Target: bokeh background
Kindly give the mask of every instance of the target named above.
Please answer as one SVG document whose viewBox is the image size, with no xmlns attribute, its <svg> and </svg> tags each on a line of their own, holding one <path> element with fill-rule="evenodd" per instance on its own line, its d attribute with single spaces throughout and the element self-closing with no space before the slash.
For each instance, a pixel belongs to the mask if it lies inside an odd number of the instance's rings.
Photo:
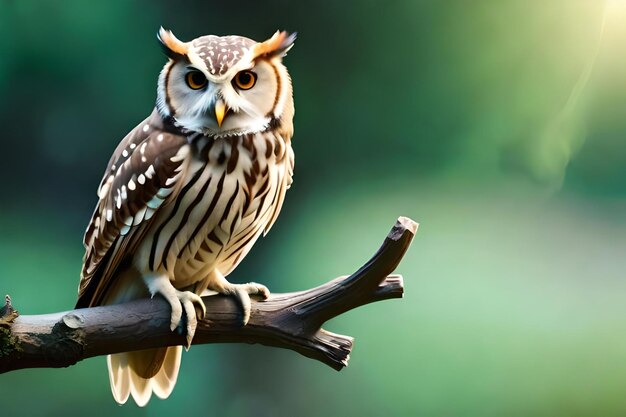
<svg viewBox="0 0 626 417">
<path fill-rule="evenodd" d="M 60 311 L 74 306 L 82 253 L 81 237 L 96 201 L 96 188 L 113 148 L 153 107 L 157 74 L 165 61 L 154 36 L 161 24 L 185 40 L 204 34 L 243 34 L 261 41 L 278 29 L 298 30 L 298 42 L 285 60 L 294 80 L 296 175 L 278 223 L 231 276 L 234 281 L 259 280 L 276 292 L 304 289 L 355 270 L 375 251 L 398 215 L 410 216 L 422 225 L 398 272 L 405 276 L 406 298 L 364 306 L 326 324 L 326 329 L 357 337 L 349 368 L 339 373 L 290 351 L 243 345 L 196 346 L 184 355 L 178 386 L 166 402 L 154 398 L 146 408 L 116 405 L 111 397 L 104 357 L 90 359 L 68 369 L 34 369 L 0 375 L 0 414 L 8 416 L 163 416 L 167 415 L 238 416 L 621 416 L 626 414 L 626 41 L 626 2 L 617 0 L 333 1 L 64 1 L 0 0 L 0 292 L 11 294 L 15 305 L 24 315 Z"/>
</svg>

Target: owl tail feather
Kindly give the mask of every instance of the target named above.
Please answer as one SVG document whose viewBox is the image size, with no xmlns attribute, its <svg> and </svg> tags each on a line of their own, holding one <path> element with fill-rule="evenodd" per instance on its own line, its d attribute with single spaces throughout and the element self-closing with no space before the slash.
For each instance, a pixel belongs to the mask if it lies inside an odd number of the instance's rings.
<svg viewBox="0 0 626 417">
<path fill-rule="evenodd" d="M 107 361 L 111 388 L 115 401 L 123 405 L 131 394 L 139 407 L 146 406 L 153 392 L 158 398 L 165 399 L 170 395 L 176 383 L 181 361 L 182 346 L 153 349 L 107 355 Z"/>
</svg>

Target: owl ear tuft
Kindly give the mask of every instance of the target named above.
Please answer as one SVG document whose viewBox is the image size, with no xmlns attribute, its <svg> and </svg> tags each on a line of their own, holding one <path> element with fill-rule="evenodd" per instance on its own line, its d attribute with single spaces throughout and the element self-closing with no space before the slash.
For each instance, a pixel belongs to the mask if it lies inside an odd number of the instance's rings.
<svg viewBox="0 0 626 417">
<path fill-rule="evenodd" d="M 281 57 L 285 56 L 290 49 L 292 48 L 297 35 L 296 32 L 290 34 L 285 31 L 277 31 L 271 38 L 261 43 L 256 44 L 254 47 L 254 55 L 255 59 L 268 59 L 276 56 Z"/>
<path fill-rule="evenodd" d="M 176 60 L 181 58 L 187 55 L 189 47 L 187 43 L 181 41 L 169 30 L 167 30 L 162 27 L 161 26 L 157 34 L 157 37 L 160 43 L 165 54 L 170 58 Z"/>
</svg>

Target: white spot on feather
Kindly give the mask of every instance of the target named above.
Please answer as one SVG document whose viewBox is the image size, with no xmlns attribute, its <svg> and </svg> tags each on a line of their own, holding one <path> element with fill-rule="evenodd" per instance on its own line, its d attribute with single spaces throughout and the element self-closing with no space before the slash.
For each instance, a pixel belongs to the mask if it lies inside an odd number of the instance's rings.
<svg viewBox="0 0 626 417">
<path fill-rule="evenodd" d="M 124 157 L 128 157 L 128 155 L 129 155 L 127 150 L 125 148 L 122 153 L 123 158 Z"/>
<path fill-rule="evenodd" d="M 154 168 L 153 165 L 150 165 L 147 170 L 145 174 L 145 176 L 149 179 L 151 179 L 155 173 L 156 173 Z"/>
<path fill-rule="evenodd" d="M 112 216 L 113 214 L 112 209 L 107 209 L 106 212 L 106 220 L 110 222 L 111 220 L 112 222 Z"/>
<path fill-rule="evenodd" d="M 142 174 L 140 174 L 137 179 L 138 183 L 143 185 L 144 183 L 145 185 L 145 176 Z"/>
<path fill-rule="evenodd" d="M 131 191 L 136 189 L 136 185 L 132 179 L 128 182 L 128 189 L 131 190 Z"/>
<path fill-rule="evenodd" d="M 159 134 L 157 137 L 157 139 L 159 142 L 163 141 L 163 134 Z"/>
<path fill-rule="evenodd" d="M 145 126 L 144 124 L 143 131 L 146 132 L 149 130 L 149 126 L 147 123 Z"/>
</svg>

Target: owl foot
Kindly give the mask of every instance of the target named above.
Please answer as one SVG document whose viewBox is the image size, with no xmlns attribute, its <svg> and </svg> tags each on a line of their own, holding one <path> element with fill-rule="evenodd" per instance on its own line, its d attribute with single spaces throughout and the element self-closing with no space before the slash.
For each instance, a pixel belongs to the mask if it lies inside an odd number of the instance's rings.
<svg viewBox="0 0 626 417">
<path fill-rule="evenodd" d="M 221 294 L 235 296 L 241 305 L 243 310 L 243 325 L 247 324 L 250 318 L 251 310 L 251 304 L 250 295 L 260 295 L 263 299 L 267 299 L 271 293 L 265 285 L 252 282 L 244 284 L 233 284 L 229 282 L 220 274 L 217 278 L 210 281 L 208 288 Z"/>
<path fill-rule="evenodd" d="M 189 349 L 197 327 L 197 317 L 203 318 L 206 313 L 206 308 L 200 296 L 190 291 L 178 291 L 172 284 L 167 276 L 163 275 L 159 276 L 149 276 L 144 279 L 153 297 L 157 293 L 164 297 L 171 307 L 171 315 L 170 328 L 173 332 L 182 321 L 182 313 L 185 312 L 186 318 L 186 348 Z M 202 310 L 201 317 L 197 312 L 195 307 L 196 305 Z"/>
</svg>

